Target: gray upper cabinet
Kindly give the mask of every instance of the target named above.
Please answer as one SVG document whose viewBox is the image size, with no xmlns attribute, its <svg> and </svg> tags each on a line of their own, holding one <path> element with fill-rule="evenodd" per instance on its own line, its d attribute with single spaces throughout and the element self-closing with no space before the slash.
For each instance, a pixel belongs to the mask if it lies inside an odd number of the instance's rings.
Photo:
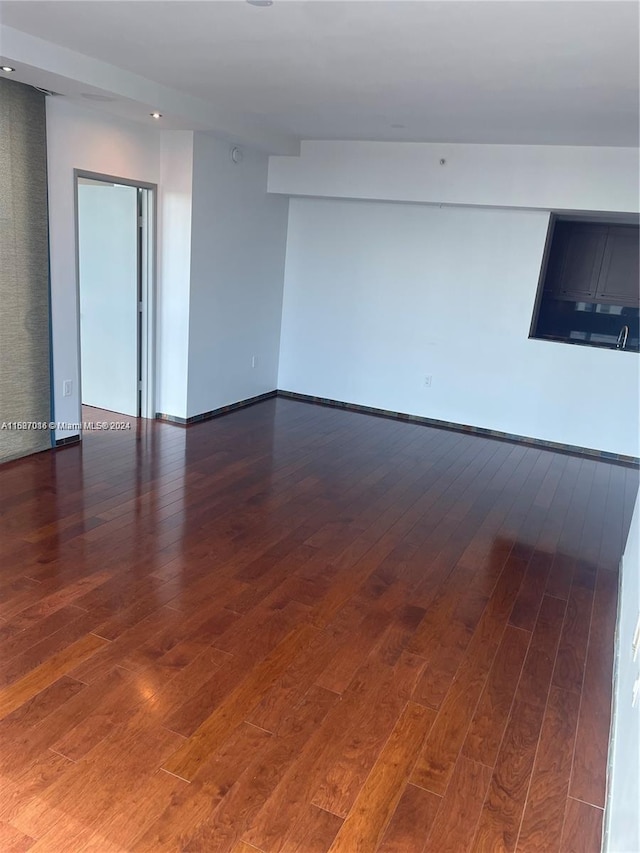
<svg viewBox="0 0 640 853">
<path fill-rule="evenodd" d="M 639 229 L 635 226 L 628 226 L 558 221 L 555 227 L 554 244 L 550 261 L 550 285 L 556 299 L 637 307 L 640 303 L 638 258 L 639 252 Z"/>
<path fill-rule="evenodd" d="M 635 227 L 616 226 L 610 227 L 599 278 L 598 297 L 597 301 L 626 306 L 637 306 L 640 301 L 639 236 L 639 229 Z"/>
<path fill-rule="evenodd" d="M 564 242 L 562 260 L 558 282 L 558 297 L 563 299 L 594 302 L 598 287 L 598 282 L 607 239 L 608 227 L 570 223 L 563 231 Z"/>
</svg>

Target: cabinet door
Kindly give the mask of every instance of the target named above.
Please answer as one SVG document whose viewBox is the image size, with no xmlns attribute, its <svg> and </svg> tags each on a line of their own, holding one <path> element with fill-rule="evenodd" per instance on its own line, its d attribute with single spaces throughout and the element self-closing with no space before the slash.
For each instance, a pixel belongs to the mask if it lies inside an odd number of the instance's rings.
<svg viewBox="0 0 640 853">
<path fill-rule="evenodd" d="M 607 239 L 608 226 L 572 223 L 568 230 L 561 272 L 556 293 L 557 298 L 574 301 L 595 302 L 599 278 Z"/>
<path fill-rule="evenodd" d="M 570 223 L 559 220 L 554 222 L 552 226 L 553 230 L 548 239 L 550 239 L 550 244 L 546 269 L 545 274 L 545 289 L 553 294 L 556 298 L 559 294 L 562 278 L 562 274 L 564 263 L 570 232 Z"/>
<path fill-rule="evenodd" d="M 597 292 L 595 301 L 626 306 L 636 306 L 640 305 L 639 260 L 639 229 L 634 226 L 610 226 L 599 279 Z"/>
</svg>

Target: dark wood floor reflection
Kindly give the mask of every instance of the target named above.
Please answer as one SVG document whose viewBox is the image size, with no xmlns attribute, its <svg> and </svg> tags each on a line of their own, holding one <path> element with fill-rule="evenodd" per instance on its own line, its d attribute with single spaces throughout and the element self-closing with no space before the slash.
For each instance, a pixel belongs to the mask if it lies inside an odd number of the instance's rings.
<svg viewBox="0 0 640 853">
<path fill-rule="evenodd" d="M 0 469 L 2 520 L 0 594 L 0 850 L 75 853 L 186 851 L 249 853 L 416 853 L 597 851 L 604 807 L 618 563 L 638 482 L 637 470 L 498 441 L 277 399 L 189 428 L 133 420 L 129 430 L 91 431 L 80 446 L 11 463 Z"/>
</svg>

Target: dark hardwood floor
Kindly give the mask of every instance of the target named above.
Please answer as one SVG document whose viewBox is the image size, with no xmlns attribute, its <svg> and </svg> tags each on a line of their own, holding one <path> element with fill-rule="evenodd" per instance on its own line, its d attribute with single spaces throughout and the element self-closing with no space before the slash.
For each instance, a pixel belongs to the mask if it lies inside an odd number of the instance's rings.
<svg viewBox="0 0 640 853">
<path fill-rule="evenodd" d="M 190 851 L 246 853 L 437 853 L 470 851 L 538 853 L 599 851 L 604 804 L 618 564 L 638 483 L 638 470 L 474 436 L 277 399 L 186 429 L 163 423 L 133 421 L 131 431 L 86 433 L 83 444 L 17 461 L 0 468 L 2 519 L 0 593 L 0 850 L 75 853 Z"/>
</svg>

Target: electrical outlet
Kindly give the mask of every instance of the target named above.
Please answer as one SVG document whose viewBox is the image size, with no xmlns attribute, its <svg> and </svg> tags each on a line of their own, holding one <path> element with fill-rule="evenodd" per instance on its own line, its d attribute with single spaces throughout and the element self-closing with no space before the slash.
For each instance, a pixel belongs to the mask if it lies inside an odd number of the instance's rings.
<svg viewBox="0 0 640 853">
<path fill-rule="evenodd" d="M 424 378 L 424 387 L 431 387 L 432 383 L 432 375 L 426 375 Z"/>
<path fill-rule="evenodd" d="M 257 361 L 257 357 L 254 355 L 251 360 L 251 367 L 254 368 L 256 367 Z"/>
<path fill-rule="evenodd" d="M 72 389 L 73 385 L 72 380 L 65 380 L 63 383 L 63 396 L 68 397 L 72 396 Z"/>
</svg>

